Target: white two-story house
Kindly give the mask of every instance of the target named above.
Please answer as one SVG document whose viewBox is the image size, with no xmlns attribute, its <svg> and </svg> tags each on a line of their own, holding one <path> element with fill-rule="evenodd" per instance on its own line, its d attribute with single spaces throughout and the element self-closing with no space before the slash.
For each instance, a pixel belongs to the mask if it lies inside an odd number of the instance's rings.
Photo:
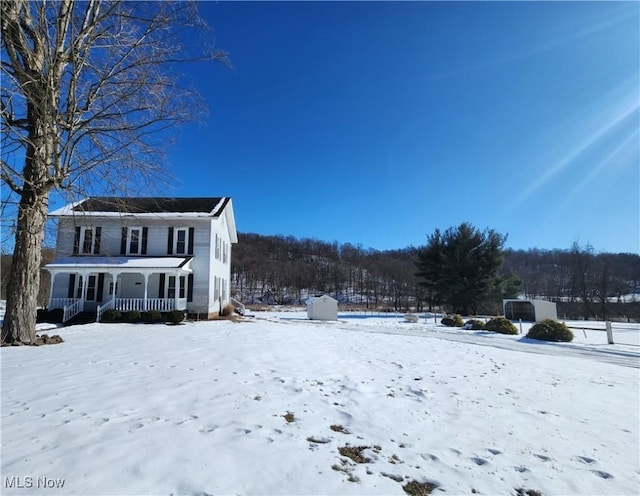
<svg viewBox="0 0 640 496">
<path fill-rule="evenodd" d="M 58 220 L 55 260 L 44 267 L 52 274 L 49 309 L 65 308 L 65 320 L 80 312 L 97 312 L 98 320 L 105 309 L 149 311 L 184 310 L 201 318 L 216 317 L 231 301 L 231 247 L 238 240 L 231 198 L 93 197 L 63 207 L 50 213 L 50 217 Z"/>
</svg>

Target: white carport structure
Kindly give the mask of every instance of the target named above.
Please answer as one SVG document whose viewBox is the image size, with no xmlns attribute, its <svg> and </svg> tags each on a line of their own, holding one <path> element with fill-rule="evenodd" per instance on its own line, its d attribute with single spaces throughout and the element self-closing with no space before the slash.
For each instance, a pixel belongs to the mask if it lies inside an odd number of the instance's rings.
<svg viewBox="0 0 640 496">
<path fill-rule="evenodd" d="M 143 311 L 156 310 L 162 312 L 186 309 L 188 300 L 192 290 L 192 270 L 190 266 L 192 257 L 66 257 L 44 266 L 51 274 L 49 309 L 64 308 L 63 322 L 83 311 L 96 311 L 98 322 L 103 311 L 110 309 L 125 311 Z"/>
<path fill-rule="evenodd" d="M 520 320 L 532 322 L 538 322 L 547 319 L 557 320 L 557 308 L 556 303 L 543 300 L 529 299 L 525 300 L 519 299 L 505 299 L 503 302 L 503 308 L 505 317 L 510 320 Z"/>
</svg>

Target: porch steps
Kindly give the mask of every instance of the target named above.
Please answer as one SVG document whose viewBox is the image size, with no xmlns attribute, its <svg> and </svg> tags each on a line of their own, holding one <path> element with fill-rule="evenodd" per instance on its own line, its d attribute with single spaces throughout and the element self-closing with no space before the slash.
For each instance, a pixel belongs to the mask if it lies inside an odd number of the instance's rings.
<svg viewBox="0 0 640 496">
<path fill-rule="evenodd" d="M 81 325 L 96 322 L 96 312 L 80 312 L 64 324 L 66 326 L 77 325 Z"/>
</svg>

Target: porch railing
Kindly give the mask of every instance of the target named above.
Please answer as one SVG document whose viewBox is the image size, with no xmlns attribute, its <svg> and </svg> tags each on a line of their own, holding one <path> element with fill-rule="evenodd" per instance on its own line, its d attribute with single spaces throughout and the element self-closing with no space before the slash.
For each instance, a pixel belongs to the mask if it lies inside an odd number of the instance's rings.
<svg viewBox="0 0 640 496">
<path fill-rule="evenodd" d="M 245 305 L 238 300 L 232 297 L 231 296 L 230 300 L 237 314 L 244 315 L 246 311 L 246 309 Z"/>
<path fill-rule="evenodd" d="M 52 310 L 50 309 L 64 308 L 65 306 L 69 306 L 76 302 L 79 299 L 75 298 L 51 298 L 48 309 Z"/>
<path fill-rule="evenodd" d="M 62 323 L 65 323 L 81 312 L 82 312 L 84 307 L 84 303 L 82 299 L 66 299 L 72 301 L 68 302 L 70 303 L 63 306 L 63 316 Z"/>
<path fill-rule="evenodd" d="M 100 322 L 101 320 L 102 315 L 105 311 L 110 310 L 114 308 L 114 300 L 109 300 L 108 302 L 103 305 L 99 305 L 97 306 L 96 315 L 96 322 Z"/>
<path fill-rule="evenodd" d="M 114 308 L 119 311 L 147 311 L 154 310 L 162 312 L 168 312 L 176 309 L 176 303 L 175 299 L 148 298 L 146 301 L 146 309 L 145 306 L 145 300 L 142 298 L 116 298 Z M 178 299 L 178 309 L 186 309 L 186 298 Z"/>
</svg>

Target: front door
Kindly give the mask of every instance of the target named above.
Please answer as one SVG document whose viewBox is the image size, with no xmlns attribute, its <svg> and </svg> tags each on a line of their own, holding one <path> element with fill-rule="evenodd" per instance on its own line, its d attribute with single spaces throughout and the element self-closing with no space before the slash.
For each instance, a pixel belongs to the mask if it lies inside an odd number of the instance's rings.
<svg viewBox="0 0 640 496">
<path fill-rule="evenodd" d="M 103 300 L 105 280 L 105 273 L 97 273 L 87 275 L 87 283 L 85 300 L 84 311 L 96 311 L 98 305 L 102 304 Z"/>
</svg>

